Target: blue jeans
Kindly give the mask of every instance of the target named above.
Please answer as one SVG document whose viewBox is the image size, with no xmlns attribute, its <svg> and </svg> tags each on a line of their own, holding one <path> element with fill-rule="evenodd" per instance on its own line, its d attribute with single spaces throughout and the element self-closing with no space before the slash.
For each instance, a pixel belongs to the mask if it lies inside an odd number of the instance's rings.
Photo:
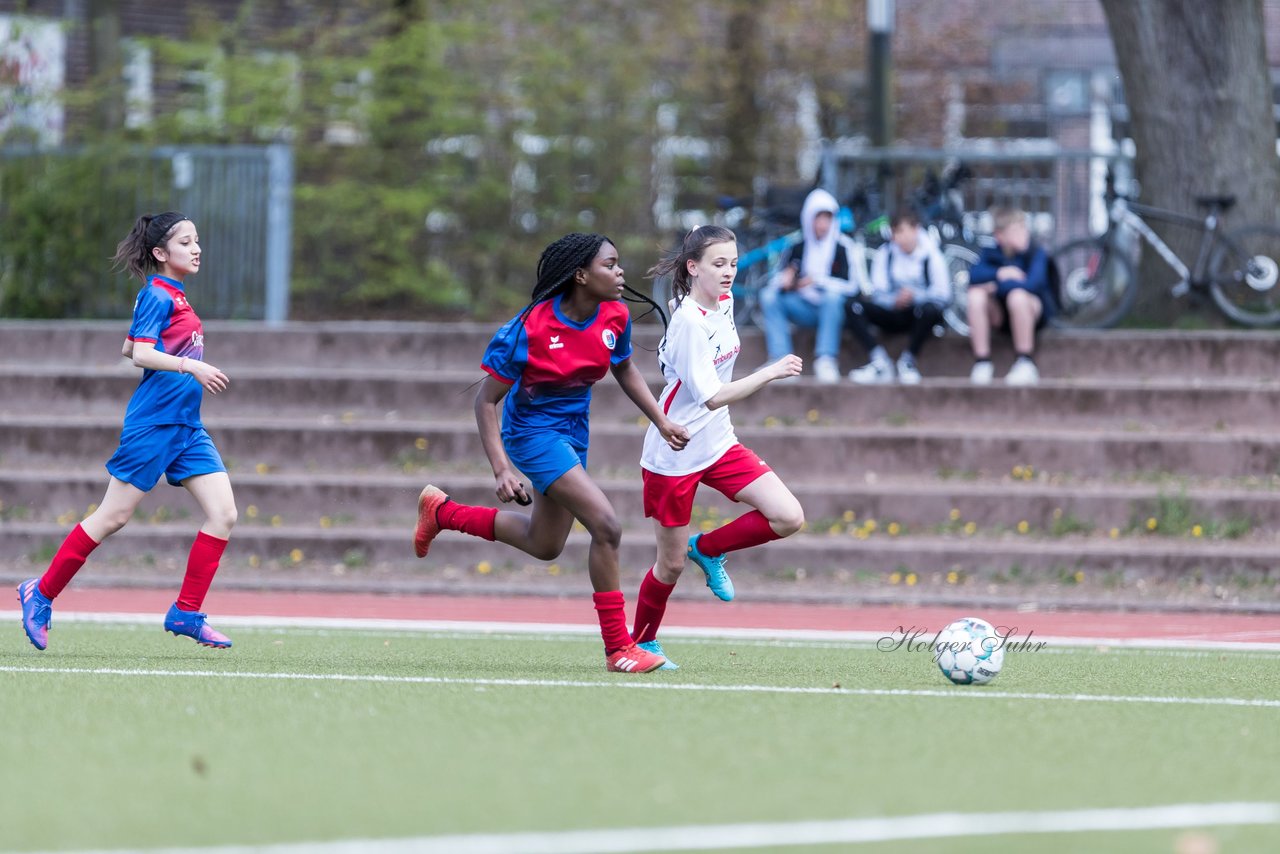
<svg viewBox="0 0 1280 854">
<path fill-rule="evenodd" d="M 844 307 L 847 297 L 839 293 L 825 292 L 821 303 L 814 305 L 794 290 L 786 291 L 772 284 L 761 293 L 760 300 L 768 357 L 772 361 L 793 353 L 790 324 L 817 329 L 815 352 L 816 357 L 836 357 L 839 351 L 844 320 Z"/>
</svg>

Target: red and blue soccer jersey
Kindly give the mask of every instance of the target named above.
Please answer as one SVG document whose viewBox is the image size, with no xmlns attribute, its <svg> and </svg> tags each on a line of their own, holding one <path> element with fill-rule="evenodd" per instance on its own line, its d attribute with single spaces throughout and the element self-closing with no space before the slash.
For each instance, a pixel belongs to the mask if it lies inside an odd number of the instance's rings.
<svg viewBox="0 0 1280 854">
<path fill-rule="evenodd" d="M 187 300 L 181 283 L 157 274 L 140 291 L 136 300 L 128 338 L 134 342 L 154 343 L 157 351 L 176 356 L 200 360 L 203 356 L 204 339 L 201 321 Z M 200 412 L 203 389 L 192 375 L 170 371 L 144 370 L 142 378 L 129 403 L 124 420 L 124 428 L 154 425 L 179 425 L 202 427 Z"/>
<path fill-rule="evenodd" d="M 632 354 L 630 314 L 624 302 L 603 302 L 594 316 L 581 324 L 568 318 L 561 311 L 561 296 L 536 304 L 522 322 L 516 316 L 499 330 L 486 349 L 480 366 L 493 377 L 512 386 L 504 405 L 503 440 L 548 430 L 577 437 L 585 448 L 592 384 L 603 378 L 611 366 L 628 360 Z"/>
</svg>

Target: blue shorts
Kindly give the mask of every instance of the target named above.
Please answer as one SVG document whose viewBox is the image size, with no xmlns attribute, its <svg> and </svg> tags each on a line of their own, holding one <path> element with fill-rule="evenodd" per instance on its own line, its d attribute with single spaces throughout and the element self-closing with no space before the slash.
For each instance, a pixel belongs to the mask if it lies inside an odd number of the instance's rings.
<svg viewBox="0 0 1280 854">
<path fill-rule="evenodd" d="M 512 463 L 529 478 L 534 489 L 544 494 L 557 479 L 579 464 L 585 469 L 587 465 L 587 445 L 574 437 L 550 431 L 534 433 L 519 437 L 503 436 L 504 448 Z"/>
<path fill-rule="evenodd" d="M 171 485 L 178 486 L 187 478 L 217 472 L 226 472 L 226 468 L 211 438 L 204 429 L 180 425 L 154 425 L 122 430 L 119 448 L 106 464 L 107 471 L 114 477 L 148 493 L 164 474 Z"/>
</svg>

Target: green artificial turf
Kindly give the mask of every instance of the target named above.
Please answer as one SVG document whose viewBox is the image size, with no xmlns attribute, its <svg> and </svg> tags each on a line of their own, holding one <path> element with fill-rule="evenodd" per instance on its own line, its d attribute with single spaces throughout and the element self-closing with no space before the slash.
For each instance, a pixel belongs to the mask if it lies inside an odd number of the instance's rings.
<svg viewBox="0 0 1280 854">
<path fill-rule="evenodd" d="M 255 844 L 478 833 L 838 819 L 948 812 L 998 812 L 1243 801 L 1280 803 L 1280 706 L 1234 706 L 1003 697 L 1004 693 L 1280 700 L 1280 655 L 1054 648 L 1007 655 L 1004 672 L 989 687 L 952 687 L 923 652 L 879 652 L 869 645 L 666 640 L 666 648 L 683 669 L 638 676 L 605 673 L 598 638 L 497 636 L 363 631 L 301 631 L 225 628 L 236 644 L 229 652 L 202 649 L 151 627 L 55 622 L 47 653 L 35 653 L 15 625 L 1 640 L 0 670 L 0 849 L 23 850 Z M 884 842 L 858 848 L 899 854 L 929 851 L 1171 851 L 1182 829 Z M 1280 850 L 1280 826 L 1209 829 L 1226 850 Z M 338 680 L 336 675 L 481 680 L 456 683 Z M 180 672 L 176 675 L 20 671 L 34 667 L 71 671 L 100 669 Z M 741 686 L 833 689 L 842 693 L 775 693 Z M 846 693 L 866 689 L 930 691 L 934 694 L 889 696 Z M 590 685 L 494 684 L 511 680 L 585 682 Z M 693 690 L 627 688 L 639 684 L 685 685 Z M 289 675 L 268 679 L 219 676 L 228 673 Z M 793 850 L 846 851 L 842 845 Z"/>
</svg>

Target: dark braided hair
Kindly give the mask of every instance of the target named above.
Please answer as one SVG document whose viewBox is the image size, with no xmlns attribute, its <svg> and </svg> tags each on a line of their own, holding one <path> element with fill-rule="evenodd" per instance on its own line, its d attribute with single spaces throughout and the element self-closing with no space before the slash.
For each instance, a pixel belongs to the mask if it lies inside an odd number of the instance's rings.
<svg viewBox="0 0 1280 854">
<path fill-rule="evenodd" d="M 529 314 L 537 304 L 571 291 L 574 275 L 578 270 L 589 266 L 605 243 L 616 244 L 603 234 L 574 232 L 567 234 L 548 245 L 541 254 L 537 267 L 537 277 L 531 293 L 531 300 L 522 310 L 514 323 L 510 324 L 508 335 L 516 335 Z M 651 307 L 641 318 L 654 311 L 658 312 L 665 328 L 667 321 L 665 314 L 657 303 L 648 296 L 624 284 L 624 300 L 648 303 Z"/>
<path fill-rule="evenodd" d="M 190 218 L 180 213 L 171 211 L 155 215 L 143 215 L 138 218 L 130 232 L 118 245 L 112 260 L 114 269 L 124 269 L 146 282 L 148 275 L 161 267 L 151 251 L 156 247 L 164 245 L 178 224 Z"/>
<path fill-rule="evenodd" d="M 674 306 L 678 306 L 683 299 L 691 292 L 692 283 L 688 268 L 688 261 L 701 261 L 707 249 L 712 245 L 728 242 L 736 242 L 736 235 L 726 227 L 712 225 L 695 227 L 686 234 L 679 249 L 670 251 L 646 273 L 649 279 L 672 274 L 672 291 L 674 298 Z"/>
</svg>

